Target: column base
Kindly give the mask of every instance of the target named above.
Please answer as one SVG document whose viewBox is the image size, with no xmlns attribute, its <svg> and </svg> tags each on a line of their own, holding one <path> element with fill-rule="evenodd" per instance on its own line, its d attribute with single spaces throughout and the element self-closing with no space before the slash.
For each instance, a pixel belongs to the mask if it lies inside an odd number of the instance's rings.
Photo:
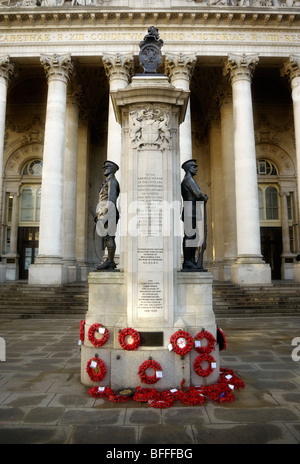
<svg viewBox="0 0 300 464">
<path fill-rule="evenodd" d="M 239 285 L 271 285 L 271 269 L 269 265 L 263 262 L 237 262 L 231 266 L 231 279 L 232 283 Z"/>
<path fill-rule="evenodd" d="M 87 282 L 90 271 L 90 266 L 86 263 L 78 261 L 77 260 L 78 271 L 78 275 L 77 273 L 78 279 L 78 281 L 83 282 Z"/>
<path fill-rule="evenodd" d="M 296 282 L 300 282 L 300 263 L 295 263 L 294 266 L 294 271 L 293 275 L 295 283 Z"/>
<path fill-rule="evenodd" d="M 2 283 L 6 281 L 6 265 L 4 264 L 0 264 L 0 283 Z"/>
<path fill-rule="evenodd" d="M 15 253 L 8 253 L 3 257 L 6 263 L 5 268 L 6 266 L 6 269 L 5 280 L 10 281 L 15 281 L 19 279 L 19 255 Z"/>
<path fill-rule="evenodd" d="M 66 269 L 66 283 L 73 283 L 81 281 L 81 268 L 78 264 L 75 259 L 73 260 L 69 260 L 65 259 L 64 261 L 64 265 Z"/>
<path fill-rule="evenodd" d="M 293 280 L 294 276 L 294 257 L 295 255 L 291 253 L 283 253 L 281 256 L 281 279 L 284 280 Z"/>
<path fill-rule="evenodd" d="M 68 283 L 68 270 L 63 263 L 36 263 L 31 265 L 29 269 L 28 280 L 28 284 L 47 285 L 63 285 Z"/>
</svg>

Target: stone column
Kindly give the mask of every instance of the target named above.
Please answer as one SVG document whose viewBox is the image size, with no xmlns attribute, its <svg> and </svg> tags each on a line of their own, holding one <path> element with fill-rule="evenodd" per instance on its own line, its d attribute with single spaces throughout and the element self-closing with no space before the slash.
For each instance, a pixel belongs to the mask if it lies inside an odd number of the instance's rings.
<svg viewBox="0 0 300 464">
<path fill-rule="evenodd" d="M 19 263 L 18 259 L 19 257 L 17 249 L 18 237 L 19 213 L 19 192 L 10 193 L 13 197 L 12 212 L 11 223 L 10 246 L 9 253 L 5 254 L 6 262 L 6 280 L 18 280 L 19 276 Z"/>
<path fill-rule="evenodd" d="M 14 64 L 10 62 L 10 57 L 7 55 L 0 55 L 0 213 L 1 223 L 2 225 L 2 216 L 3 194 L 3 159 L 4 143 L 5 125 L 6 115 L 7 95 L 7 91 L 9 83 L 15 74 L 14 69 Z M 1 248 L 4 248 L 4 239 L 2 236 L 3 230 L 1 225 L 1 234 L 0 244 Z"/>
<path fill-rule="evenodd" d="M 134 62 L 134 58 L 132 53 L 127 53 L 123 54 L 117 53 L 113 54 L 103 55 L 103 63 L 106 75 L 108 78 L 110 86 L 110 92 L 125 88 L 128 84 L 133 74 Z M 108 127 L 107 148 L 107 158 L 116 163 L 120 168 L 121 162 L 121 126 L 116 120 L 111 98 L 109 97 Z M 119 181 L 121 173 L 120 170 L 115 174 Z"/>
<path fill-rule="evenodd" d="M 281 210 L 281 218 L 282 234 L 283 254 L 285 255 L 289 255 L 291 254 L 290 245 L 289 228 L 288 219 L 288 213 L 287 198 L 289 194 L 290 193 L 282 191 L 284 192 L 280 192 Z"/>
<path fill-rule="evenodd" d="M 62 228 L 63 206 L 63 181 L 65 142 L 66 98 L 68 80 L 72 73 L 73 65 L 69 54 L 59 55 L 42 55 L 41 63 L 45 70 L 48 82 L 48 92 L 44 147 L 40 223 L 39 254 L 35 264 L 29 268 L 29 283 L 52 284 L 62 284 L 65 280 L 62 257 Z"/>
<path fill-rule="evenodd" d="M 80 119 L 78 131 L 78 149 L 77 172 L 77 180 L 76 227 L 76 261 L 81 271 L 80 281 L 86 281 L 88 277 L 89 269 L 87 254 L 88 226 L 88 215 L 90 214 L 88 211 L 88 172 L 89 168 L 88 157 L 89 134 L 88 127 L 88 113 L 81 108 L 82 111 L 80 115 Z"/>
<path fill-rule="evenodd" d="M 196 53 L 179 53 L 177 54 L 166 54 L 165 59 L 165 72 L 169 77 L 171 84 L 188 92 L 190 88 L 190 82 L 196 63 Z M 191 118 L 190 101 L 189 99 L 186 113 L 185 120 L 180 127 L 180 165 L 187 160 L 192 158 L 192 146 L 191 123 Z"/>
<path fill-rule="evenodd" d="M 256 161 L 254 131 L 251 86 L 251 81 L 254 70 L 258 62 L 258 54 L 238 55 L 230 54 L 224 68 L 224 74 L 230 76 L 232 85 L 234 129 L 234 137 L 236 200 L 237 232 L 237 262 L 232 273 L 232 279 L 235 283 L 242 284 L 270 283 L 271 279 L 270 268 L 262 260 L 260 238 L 259 210 L 257 184 Z"/>
<path fill-rule="evenodd" d="M 292 92 L 294 119 L 295 137 L 296 151 L 297 173 L 297 181 L 298 197 L 297 214 L 300 218 L 300 153 L 300 55 L 291 55 L 288 60 L 284 65 L 281 70 L 281 75 L 289 78 Z M 300 261 L 294 265 L 294 279 L 300 283 Z M 298 249 L 298 254 L 300 251 Z"/>
<path fill-rule="evenodd" d="M 213 256 L 213 270 L 214 280 L 221 281 L 220 274 L 221 274 L 222 262 L 224 254 L 224 207 L 223 203 L 224 199 L 224 194 L 221 164 L 222 162 L 222 150 L 220 132 L 220 119 L 218 114 L 214 114 L 210 118 L 209 144 L 210 148 L 211 172 L 211 195 L 209 200 L 211 203 L 212 225 L 213 224 L 212 230 Z"/>
<path fill-rule="evenodd" d="M 223 88 L 218 93 L 218 102 L 220 110 L 221 122 L 222 161 L 223 190 L 224 224 L 223 228 L 224 238 L 224 249 L 223 280 L 230 281 L 231 275 L 230 271 L 231 265 L 235 263 L 237 255 L 236 242 L 237 242 L 236 233 L 236 208 L 235 185 L 235 174 L 233 168 L 235 164 L 234 156 L 233 127 L 233 115 L 232 92 L 231 88 Z"/>
<path fill-rule="evenodd" d="M 82 95 L 81 86 L 72 83 L 67 92 L 66 119 L 66 136 L 64 166 L 64 186 L 63 209 L 63 256 L 65 264 L 68 269 L 67 278 L 69 282 L 73 282 L 77 280 L 76 271 L 76 222 L 77 176 L 78 139 L 79 111 L 79 106 Z"/>
<path fill-rule="evenodd" d="M 127 53 L 123 54 L 117 53 L 113 54 L 103 55 L 103 63 L 106 75 L 109 81 L 110 87 L 110 93 L 125 88 L 128 84 L 133 74 L 134 64 L 134 58 L 132 53 Z M 108 126 L 107 147 L 107 159 L 108 159 L 116 163 L 120 168 L 116 173 L 116 177 L 120 183 L 121 175 L 121 125 L 116 120 L 113 106 L 111 96 L 109 96 Z M 116 240 L 116 257 L 117 261 L 120 254 L 120 236 L 121 230 L 118 226 Z"/>
<path fill-rule="evenodd" d="M 282 256 L 281 254 L 282 260 L 282 278 L 286 280 L 287 279 L 293 279 L 292 273 L 293 274 L 292 270 L 293 264 L 290 264 L 289 262 L 292 256 L 290 246 L 289 225 L 288 212 L 287 197 L 291 194 L 285 191 L 281 191 L 279 195 L 281 204 L 281 216 L 282 238 Z"/>
</svg>

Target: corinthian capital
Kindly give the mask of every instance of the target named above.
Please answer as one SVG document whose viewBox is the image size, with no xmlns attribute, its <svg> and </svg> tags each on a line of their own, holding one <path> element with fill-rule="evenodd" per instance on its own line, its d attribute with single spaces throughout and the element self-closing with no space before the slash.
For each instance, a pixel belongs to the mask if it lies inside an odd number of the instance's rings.
<svg viewBox="0 0 300 464">
<path fill-rule="evenodd" d="M 125 80 L 128 85 L 129 81 L 133 74 L 134 64 L 134 58 L 132 53 L 121 54 L 116 52 L 115 54 L 103 55 L 103 63 L 106 75 L 110 81 L 114 79 L 120 79 Z"/>
<path fill-rule="evenodd" d="M 73 65 L 70 54 L 56 55 L 58 54 L 46 54 L 42 55 L 40 61 L 45 71 L 48 82 L 53 79 L 63 80 L 66 84 L 70 78 L 72 74 L 73 69 Z"/>
<path fill-rule="evenodd" d="M 171 82 L 177 78 L 184 79 L 190 82 L 191 77 L 195 67 L 196 61 L 196 53 L 190 53 L 186 54 L 182 53 L 177 54 L 166 54 L 165 59 L 165 72 L 170 78 Z"/>
<path fill-rule="evenodd" d="M 11 79 L 15 76 L 14 65 L 14 64 L 10 62 L 10 57 L 7 55 L 0 55 L 0 78 L 4 79 L 7 85 L 8 85 Z"/>
<path fill-rule="evenodd" d="M 225 75 L 229 75 L 233 83 L 234 81 L 241 80 L 247 80 L 251 81 L 255 68 L 258 63 L 259 59 L 258 54 L 240 54 L 242 55 L 229 54 L 228 59 L 224 66 L 223 73 Z"/>
<path fill-rule="evenodd" d="M 300 77 L 300 56 L 298 55 L 290 55 L 289 59 L 288 61 L 284 63 L 283 67 L 281 69 L 281 76 L 284 77 L 288 77 L 291 81 L 295 78 L 296 78 Z"/>
</svg>

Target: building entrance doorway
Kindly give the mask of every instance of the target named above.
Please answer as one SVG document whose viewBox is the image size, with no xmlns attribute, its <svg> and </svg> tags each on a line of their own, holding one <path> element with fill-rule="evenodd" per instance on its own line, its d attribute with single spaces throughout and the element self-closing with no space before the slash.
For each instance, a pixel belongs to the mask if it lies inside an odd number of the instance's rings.
<svg viewBox="0 0 300 464">
<path fill-rule="evenodd" d="M 282 231 L 281 227 L 260 227 L 261 243 L 261 247 L 263 258 L 266 263 L 270 264 L 271 270 L 271 276 L 273 280 L 281 280 L 281 265 L 282 243 Z"/>
<path fill-rule="evenodd" d="M 34 263 L 38 254 L 39 240 L 39 227 L 19 227 L 18 232 L 18 242 L 19 264 L 19 279 L 28 279 L 28 270 L 30 265 Z"/>
</svg>

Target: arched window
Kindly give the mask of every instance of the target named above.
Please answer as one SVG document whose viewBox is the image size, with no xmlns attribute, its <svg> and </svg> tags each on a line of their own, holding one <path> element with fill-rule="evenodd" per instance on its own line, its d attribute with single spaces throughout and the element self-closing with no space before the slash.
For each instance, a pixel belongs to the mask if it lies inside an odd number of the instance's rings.
<svg viewBox="0 0 300 464">
<path fill-rule="evenodd" d="M 278 175 L 278 171 L 277 168 L 274 163 L 268 160 L 264 159 L 259 159 L 261 160 L 257 160 L 257 173 L 258 175 L 267 176 L 276 176 Z"/>
<path fill-rule="evenodd" d="M 40 176 L 42 175 L 42 171 L 43 163 L 41 160 L 37 159 L 35 160 L 33 160 L 27 163 L 23 169 L 22 175 L 34 176 Z"/>
</svg>

